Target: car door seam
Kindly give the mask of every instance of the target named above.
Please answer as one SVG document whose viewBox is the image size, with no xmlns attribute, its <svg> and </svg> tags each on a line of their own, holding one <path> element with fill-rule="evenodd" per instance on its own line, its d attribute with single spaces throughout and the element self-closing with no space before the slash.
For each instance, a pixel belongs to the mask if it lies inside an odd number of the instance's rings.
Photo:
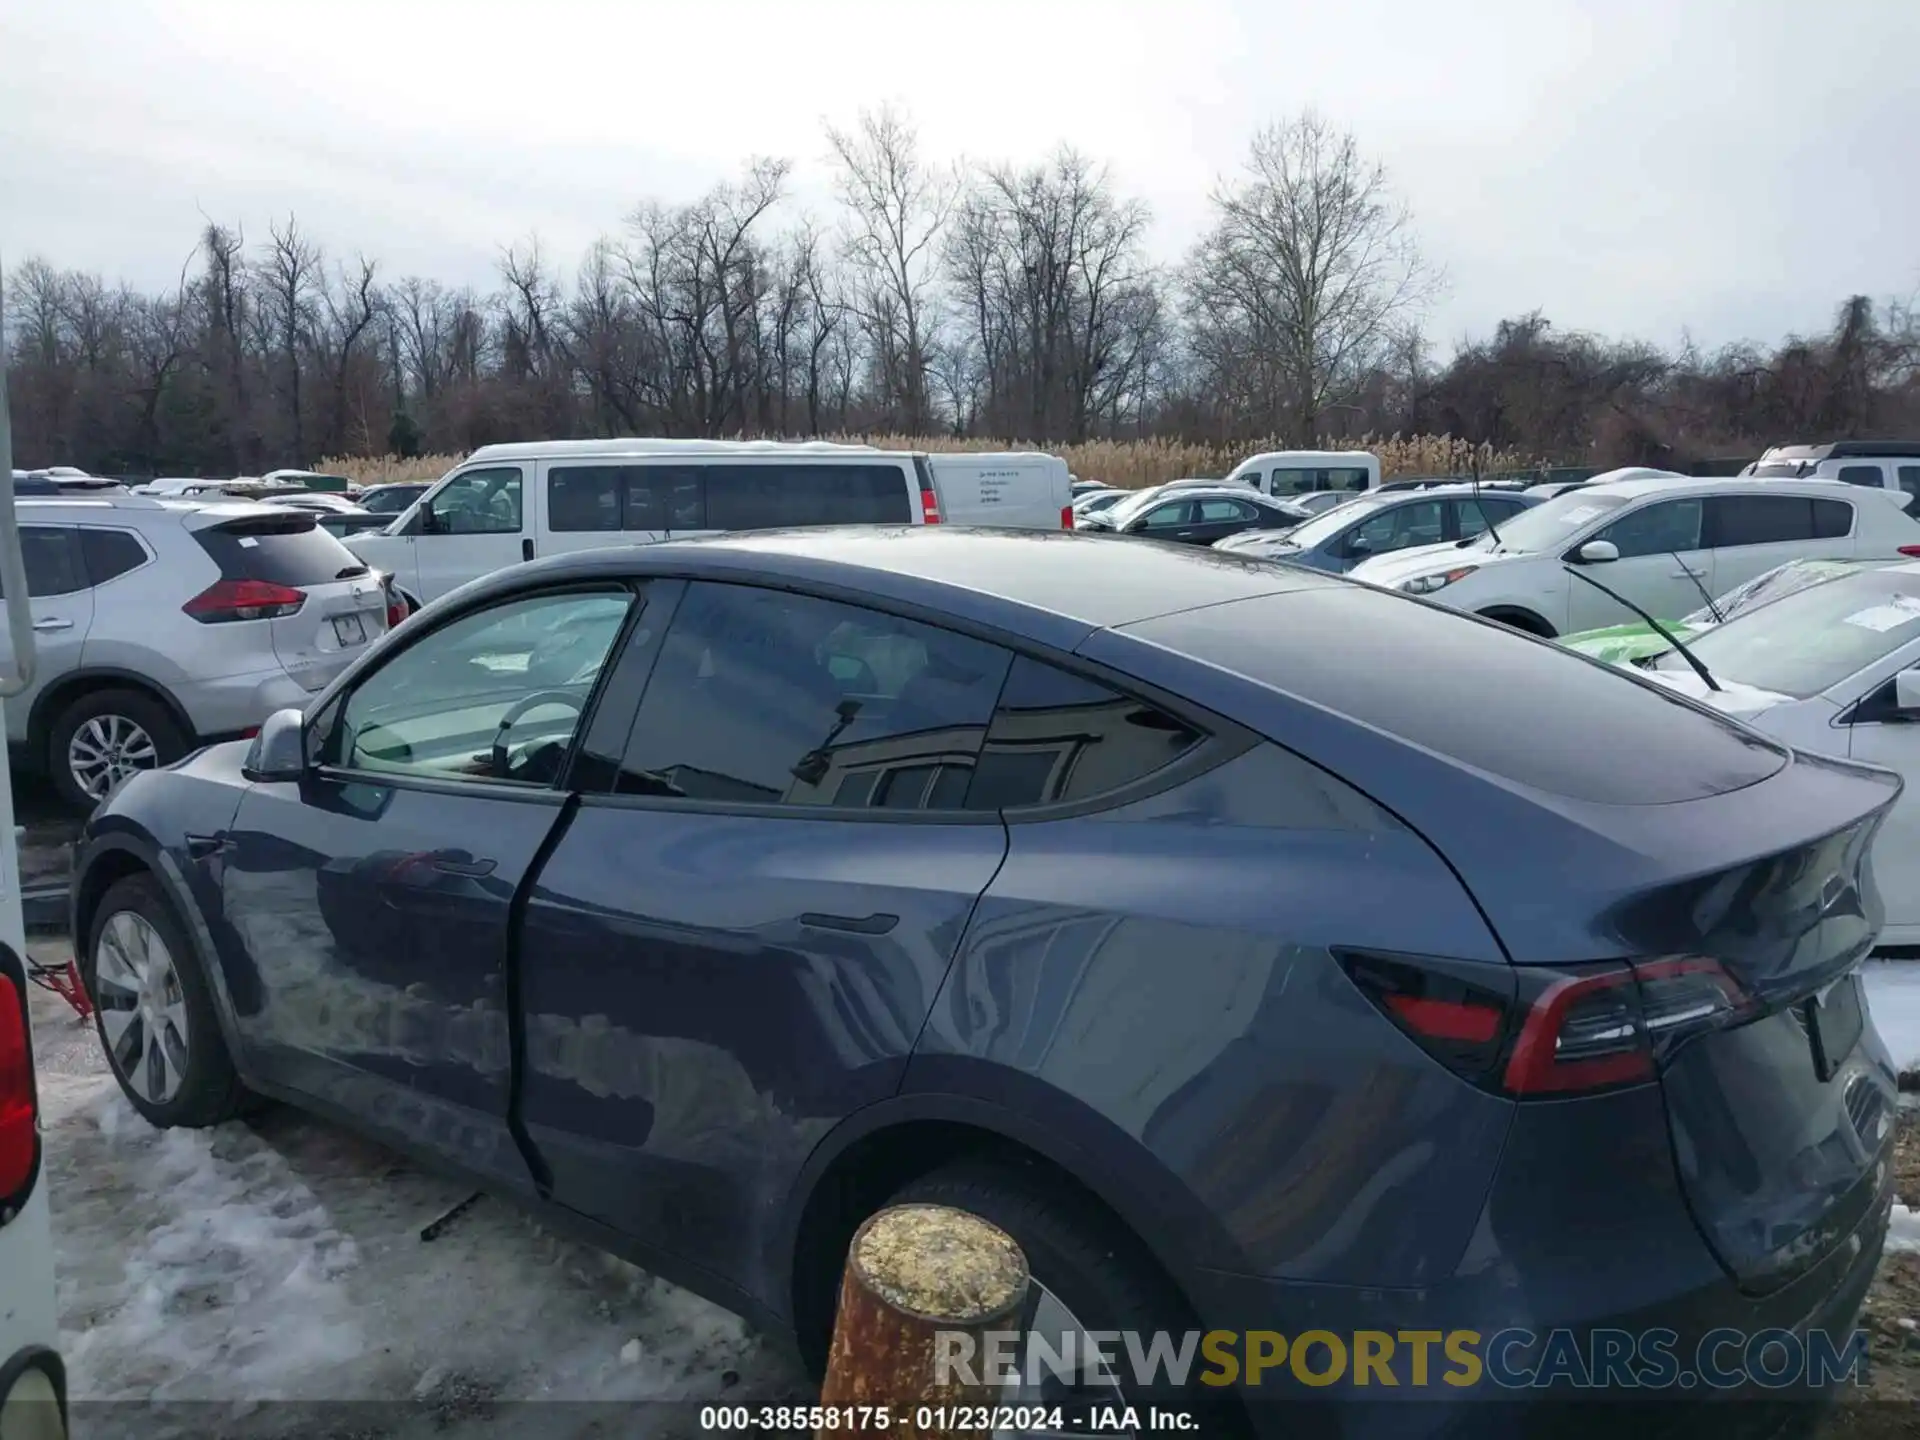
<svg viewBox="0 0 1920 1440">
<path fill-rule="evenodd" d="M 1011 854 L 1011 829 L 1002 813 L 994 816 L 1002 837 L 1002 855 L 992 874 L 976 894 L 967 912 L 966 917 L 937 984 L 932 989 L 932 998 L 923 1014 L 896 1078 L 892 1094 L 896 1097 L 903 1093 L 912 1062 L 918 1054 L 941 997 L 945 992 L 959 958 L 964 954 L 973 924 L 984 899 L 1006 866 Z"/>
<path fill-rule="evenodd" d="M 579 793 L 569 793 L 563 800 L 558 814 L 525 868 L 509 904 L 504 967 L 506 1013 L 508 1036 L 508 1090 L 505 1121 L 508 1129 L 540 1197 L 552 1199 L 552 1175 L 525 1127 L 521 1113 L 527 1066 L 527 1018 L 525 1013 L 521 965 L 526 912 L 534 886 L 568 831 L 581 803 Z"/>
</svg>

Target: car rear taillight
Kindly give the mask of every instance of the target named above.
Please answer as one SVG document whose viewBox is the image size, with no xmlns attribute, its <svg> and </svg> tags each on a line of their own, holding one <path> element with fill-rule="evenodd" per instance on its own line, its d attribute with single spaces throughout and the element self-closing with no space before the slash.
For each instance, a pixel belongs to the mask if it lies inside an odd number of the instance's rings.
<svg viewBox="0 0 1920 1440">
<path fill-rule="evenodd" d="M 1920 557 L 1920 545 L 1902 545 L 1898 547 L 1898 552 L 1904 556 L 1913 557 Z"/>
<path fill-rule="evenodd" d="M 14 964 L 0 968 L 0 1225 L 6 1222 L 23 1201 L 37 1173 L 39 1154 L 36 1095 L 26 1016 L 26 997 Z"/>
<path fill-rule="evenodd" d="M 1061 529 L 1066 530 L 1071 530 L 1075 528 L 1074 511 L 1070 504 L 1061 508 Z"/>
<path fill-rule="evenodd" d="M 1496 966 L 1419 958 L 1347 954 L 1342 959 L 1354 983 L 1401 1030 L 1459 1076 L 1484 1088 L 1520 1098 L 1584 1095 L 1652 1080 L 1659 1065 L 1685 1038 L 1743 1020 L 1753 1007 L 1739 986 L 1716 961 L 1700 957 L 1664 957 L 1645 961 L 1562 968 Z"/>
<path fill-rule="evenodd" d="M 188 616 L 203 623 L 217 623 L 285 617 L 297 613 L 307 596 L 300 590 L 270 582 L 247 579 L 222 579 L 190 600 L 181 608 Z"/>
<path fill-rule="evenodd" d="M 942 523 L 937 493 L 931 488 L 922 488 L 921 495 L 924 523 L 929 525 Z"/>
</svg>

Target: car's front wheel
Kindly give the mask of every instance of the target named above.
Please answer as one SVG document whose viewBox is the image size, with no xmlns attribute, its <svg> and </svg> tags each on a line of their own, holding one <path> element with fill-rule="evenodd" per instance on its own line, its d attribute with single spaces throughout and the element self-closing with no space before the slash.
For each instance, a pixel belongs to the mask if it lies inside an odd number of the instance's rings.
<svg viewBox="0 0 1920 1440">
<path fill-rule="evenodd" d="M 1203 1364 L 1196 1353 L 1189 1373 L 1170 1386 L 1168 1375 L 1140 1376 L 1131 1373 L 1128 1345 L 1105 1345 L 1115 1362 L 1105 1376 L 1091 1359 L 1091 1335 L 1133 1332 L 1144 1351 L 1156 1332 L 1167 1332 L 1176 1348 L 1196 1328 L 1185 1300 L 1129 1231 L 1108 1213 L 1044 1167 L 1013 1159 L 964 1160 L 907 1184 L 889 1203 L 944 1205 L 979 1216 L 1004 1230 L 1020 1246 L 1029 1266 L 1031 1283 L 1019 1346 L 1020 1382 L 1004 1392 L 1000 1403 L 1018 1408 L 1060 1406 L 1067 1431 L 1082 1428 L 1092 1407 L 1177 1403 L 1204 1421 L 1205 1435 L 1236 1434 L 1244 1425 L 1242 1413 L 1197 1383 Z M 1054 1356 L 1071 1360 L 1079 1373 L 1054 1374 Z"/>
<path fill-rule="evenodd" d="M 89 810 L 135 773 L 172 763 L 187 751 L 187 741 L 178 723 L 159 701 L 133 690 L 112 689 L 90 692 L 63 709 L 49 729 L 49 776 L 64 801 Z"/>
<path fill-rule="evenodd" d="M 220 1031 L 209 984 L 178 915 L 153 876 L 139 875 L 120 880 L 106 892 L 93 920 L 82 960 L 82 975 L 95 1009 L 96 1027 L 117 1082 L 133 1106 L 155 1127 L 205 1127 L 237 1115 L 246 1097 Z"/>
</svg>

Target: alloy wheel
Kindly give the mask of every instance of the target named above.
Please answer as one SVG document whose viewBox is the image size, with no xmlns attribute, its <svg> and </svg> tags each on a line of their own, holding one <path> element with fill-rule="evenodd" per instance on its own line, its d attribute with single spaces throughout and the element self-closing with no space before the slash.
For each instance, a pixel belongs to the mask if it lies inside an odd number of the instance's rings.
<svg viewBox="0 0 1920 1440">
<path fill-rule="evenodd" d="M 104 714 L 89 718 L 76 729 L 67 746 L 67 765 L 77 787 L 95 802 L 105 799 L 115 788 L 140 770 L 155 768 L 159 760 L 158 749 L 148 732 L 126 715 Z"/>
<path fill-rule="evenodd" d="M 190 1031 L 177 963 L 162 937 L 146 918 L 129 910 L 114 914 L 103 927 L 95 953 L 95 1000 L 107 1049 L 118 1073 L 138 1096 L 154 1106 L 167 1104 L 180 1090 L 188 1063 Z"/>
<path fill-rule="evenodd" d="M 1124 1347 L 1105 1346 L 1113 1359 L 1110 1373 L 1102 1374 L 1087 1330 L 1061 1299 L 1036 1277 L 1032 1278 L 1018 1346 L 1019 1373 L 1002 1387 L 997 1403 L 1017 1411 L 1063 1409 L 1064 1430 L 1044 1432 L 1061 1440 L 1093 1433 L 1084 1422 L 1092 1409 L 1109 1409 L 1123 1414 L 1127 1401 L 1116 1372 L 1128 1363 Z M 994 1432 L 994 1440 L 1009 1440 L 1040 1432 L 1005 1429 Z M 1136 1432 L 1106 1429 L 1099 1430 L 1100 1440 L 1123 1440 Z"/>
</svg>

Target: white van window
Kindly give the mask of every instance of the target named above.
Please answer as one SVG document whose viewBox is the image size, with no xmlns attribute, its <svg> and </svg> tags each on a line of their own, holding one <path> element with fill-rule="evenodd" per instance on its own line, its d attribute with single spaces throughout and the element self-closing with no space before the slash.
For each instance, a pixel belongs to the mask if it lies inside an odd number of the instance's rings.
<svg viewBox="0 0 1920 1440">
<path fill-rule="evenodd" d="M 548 477 L 548 524 L 554 532 L 742 530 L 848 524 L 910 524 L 913 518 L 906 473 L 899 465 L 869 464 L 807 465 L 781 464 L 690 466 L 617 465 L 552 467 Z"/>
<path fill-rule="evenodd" d="M 422 529 L 428 533 L 472 534 L 521 532 L 523 520 L 522 473 L 518 466 L 471 470 L 457 476 L 433 495 L 424 508 Z"/>
<path fill-rule="evenodd" d="M 1301 494 L 1322 491 L 1341 491 L 1364 492 L 1368 487 L 1369 471 L 1364 467 L 1276 468 L 1272 474 L 1271 493 L 1278 495 Z"/>
<path fill-rule="evenodd" d="M 1847 465 L 1839 468 L 1837 478 L 1843 483 L 1880 489 L 1884 484 L 1882 471 L 1878 465 Z"/>
</svg>

